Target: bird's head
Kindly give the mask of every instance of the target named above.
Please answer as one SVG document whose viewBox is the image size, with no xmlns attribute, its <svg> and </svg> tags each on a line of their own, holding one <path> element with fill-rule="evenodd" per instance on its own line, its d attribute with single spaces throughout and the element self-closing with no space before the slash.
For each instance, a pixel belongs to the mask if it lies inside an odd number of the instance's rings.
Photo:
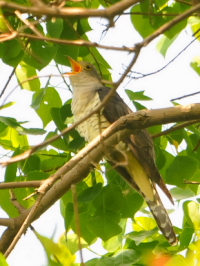
<svg viewBox="0 0 200 266">
<path fill-rule="evenodd" d="M 83 85 L 97 84 L 95 83 L 101 84 L 101 79 L 95 67 L 91 64 L 87 62 L 83 61 L 76 61 L 70 57 L 68 57 L 69 60 L 71 65 L 72 71 L 73 72 L 64 73 L 68 76 L 73 87 Z"/>
</svg>

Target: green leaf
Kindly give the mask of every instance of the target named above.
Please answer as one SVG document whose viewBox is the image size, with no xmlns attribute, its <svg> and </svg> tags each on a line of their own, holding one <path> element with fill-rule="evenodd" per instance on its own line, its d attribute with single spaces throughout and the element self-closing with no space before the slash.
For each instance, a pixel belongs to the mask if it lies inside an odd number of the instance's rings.
<svg viewBox="0 0 200 266">
<path fill-rule="evenodd" d="M 27 174 L 27 179 L 28 181 L 35 180 L 45 180 L 49 177 L 49 173 L 47 173 L 39 171 L 32 171 Z"/>
<path fill-rule="evenodd" d="M 60 109 L 60 117 L 61 121 L 65 124 L 66 119 L 73 116 L 71 109 L 71 98 L 69 103 L 69 101 L 63 105 Z"/>
<path fill-rule="evenodd" d="M 2 57 L 2 60 L 4 63 L 14 67 L 16 67 L 22 59 L 24 54 L 24 52 L 19 41 L 16 39 L 12 39 L 14 40 L 7 41 L 4 48 L 4 53 Z"/>
<path fill-rule="evenodd" d="M 194 233 L 194 229 L 192 228 L 191 228 L 186 227 L 185 229 L 184 227 L 180 236 L 180 246 L 185 249 L 186 248 L 187 248 L 189 244 L 192 239 Z"/>
<path fill-rule="evenodd" d="M 106 208 L 106 209 L 117 212 L 120 210 L 121 210 L 122 204 L 122 192 L 120 188 L 118 186 L 109 184 L 101 189 L 101 192 L 98 197 L 96 197 L 92 203 L 93 205 L 96 209 L 100 207 Z"/>
<path fill-rule="evenodd" d="M 170 191 L 170 192 L 172 195 L 172 197 L 178 200 L 185 199 L 192 197 L 196 196 L 195 195 L 195 194 L 191 189 L 187 187 L 184 189 L 177 187 L 173 188 Z"/>
<path fill-rule="evenodd" d="M 169 48 L 174 42 L 177 39 L 178 35 L 179 34 L 175 35 L 172 39 L 167 38 L 169 37 L 163 36 L 162 37 L 158 43 L 157 45 L 157 49 L 163 56 L 164 57 L 165 57 L 167 52 Z"/>
<path fill-rule="evenodd" d="M 102 257 L 101 259 L 100 257 L 98 264 L 97 262 L 97 266 L 105 266 L 114 265 L 114 261 L 112 257 L 108 258 L 110 257 Z"/>
<path fill-rule="evenodd" d="M 51 110 L 51 113 L 53 120 L 57 127 L 59 131 L 61 131 L 66 128 L 66 125 L 64 124 L 62 119 L 61 118 L 61 110 L 63 106 L 61 108 L 57 108 L 53 107 Z M 67 139 L 68 141 L 68 138 Z"/>
<path fill-rule="evenodd" d="M 166 182 L 169 184 L 175 185 L 179 187 L 183 188 L 186 186 L 183 181 L 184 179 L 189 180 L 190 180 L 197 170 L 199 166 L 199 162 L 195 159 L 193 157 L 187 156 L 176 156 L 173 161 L 166 171 Z"/>
<path fill-rule="evenodd" d="M 144 94 L 145 91 L 134 92 L 130 90 L 125 90 L 127 94 L 130 99 L 130 100 L 134 101 L 136 100 L 143 101 L 148 101 L 153 99 L 145 95 Z"/>
<path fill-rule="evenodd" d="M 135 231 L 142 231 L 144 230 L 149 231 L 154 230 L 155 226 L 156 228 L 157 226 L 155 219 L 148 217 L 143 217 L 139 216 L 141 217 L 135 217 L 134 220 L 133 227 Z"/>
<path fill-rule="evenodd" d="M 90 260 L 85 263 L 86 266 L 97 266 L 98 264 L 96 263 L 98 263 L 100 259 L 95 258 L 91 260 Z"/>
<path fill-rule="evenodd" d="M 141 15 L 131 15 L 131 21 L 134 27 L 143 38 L 145 38 L 153 33 L 155 29 L 153 28 L 149 22 L 149 16 Z M 135 13 L 140 13 L 145 12 L 141 10 L 141 4 L 137 4 L 131 9 L 131 13 L 137 12 Z"/>
<path fill-rule="evenodd" d="M 31 107 L 35 109 L 36 112 L 40 107 L 40 105 L 42 102 L 46 93 L 47 88 L 43 88 L 45 89 L 41 89 L 36 92 L 33 94 Z"/>
<path fill-rule="evenodd" d="M 199 230 L 200 226 L 200 207 L 199 203 L 192 201 L 187 201 L 183 203 L 183 208 L 185 216 L 186 219 L 191 228 L 193 228 L 197 231 Z"/>
<path fill-rule="evenodd" d="M 55 265 L 69 266 L 73 266 L 74 264 L 75 259 L 75 255 L 72 255 L 68 248 L 64 245 L 60 243 L 57 244 L 50 239 L 41 235 L 36 232 L 34 233 L 38 236 L 37 237 L 43 246 L 46 253 L 49 261 L 53 260 L 55 262 L 59 262 L 61 263 Z M 54 258 L 56 259 L 53 259 Z"/>
<path fill-rule="evenodd" d="M 97 236 L 95 234 L 91 229 L 91 219 L 94 219 L 88 213 L 84 212 L 85 213 L 80 213 L 79 217 L 80 221 L 80 226 L 81 236 L 90 246 L 94 240 Z M 73 231 L 77 233 L 77 230 L 75 220 L 73 219 L 71 228 L 72 228 Z"/>
<path fill-rule="evenodd" d="M 65 209 L 65 225 L 66 231 L 70 231 L 69 230 L 71 226 L 71 223 L 74 217 L 74 208 L 72 203 L 70 202 L 68 202 Z"/>
<path fill-rule="evenodd" d="M 158 232 L 158 229 L 156 228 L 151 230 L 145 231 L 141 231 L 137 232 L 135 231 L 128 234 L 128 237 L 136 242 L 136 245 L 140 244 L 142 242 L 146 239 L 150 237 L 154 237 L 152 236 Z"/>
<path fill-rule="evenodd" d="M 118 224 L 121 226 L 122 230 L 122 232 L 116 236 L 115 236 L 104 242 L 103 243 L 103 248 L 107 250 L 108 251 L 110 252 L 108 253 L 114 252 L 120 248 L 121 248 L 122 244 L 122 242 L 124 239 L 124 235 L 126 230 L 127 224 L 127 219 L 121 219 L 120 223 Z"/>
<path fill-rule="evenodd" d="M 139 33 L 143 38 L 145 38 L 152 34 L 156 30 L 166 23 L 173 19 L 172 18 L 171 16 L 166 16 L 161 14 L 164 14 L 181 13 L 190 7 L 187 5 L 180 5 L 180 4 L 176 2 L 170 5 L 165 5 L 162 9 L 158 8 L 157 4 L 153 3 L 149 0 L 150 1 L 144 1 L 139 4 L 134 6 L 131 10 L 131 13 L 137 12 L 137 15 L 133 14 L 132 16 L 131 14 L 131 20 L 134 27 Z M 187 19 L 183 20 L 179 23 L 170 28 L 169 30 L 164 33 L 170 39 L 177 35 L 181 30 L 185 28 L 187 24 Z M 159 16 L 157 16 L 149 15 L 147 14 L 152 13 Z M 138 13 L 142 13 L 139 16 Z"/>
<path fill-rule="evenodd" d="M 200 77 L 200 56 L 196 56 L 198 57 L 193 58 L 192 63 L 191 61 L 190 65 L 196 72 Z"/>
<path fill-rule="evenodd" d="M 114 263 L 115 266 L 122 266 L 120 265 L 127 266 L 131 265 L 130 266 L 134 264 L 139 260 L 140 260 L 142 255 L 141 252 L 136 251 L 131 249 L 125 249 L 127 250 L 121 249 L 123 250 L 118 250 L 114 255 L 115 260 Z"/>
<path fill-rule="evenodd" d="M 0 133 L 4 131 L 7 127 L 8 126 L 4 123 L 0 121 Z"/>
<path fill-rule="evenodd" d="M 50 146 L 51 144 L 51 146 L 56 148 L 60 150 L 66 151 L 68 150 L 68 146 L 67 146 L 65 141 L 64 141 L 62 137 L 61 137 L 55 141 L 51 142 Z M 46 140 L 47 140 L 53 137 L 59 135 L 54 132 L 49 132 L 45 139 Z"/>
<path fill-rule="evenodd" d="M 33 102 L 31 106 L 35 109 L 40 118 L 42 119 L 44 127 L 52 120 L 51 111 L 52 108 L 55 107 L 60 107 L 62 106 L 62 102 L 58 93 L 54 88 L 50 87 L 44 89 L 42 89 L 36 92 L 33 97 Z"/>
<path fill-rule="evenodd" d="M 80 36 L 85 35 L 85 33 L 92 30 L 88 21 L 88 19 L 80 19 L 82 20 L 78 20 L 77 30 Z"/>
<path fill-rule="evenodd" d="M 22 63 L 16 68 L 16 72 L 15 72 L 19 82 L 22 89 L 24 89 L 32 91 L 36 91 L 40 89 L 40 81 L 38 77 L 37 78 L 37 73 L 35 69 L 35 68 L 32 67 L 23 63 Z M 27 80 L 34 77 L 36 77 L 36 78 L 32 80 Z M 25 81 L 27 82 L 24 82 Z"/>
<path fill-rule="evenodd" d="M 187 187 L 197 195 L 200 193 L 200 185 L 191 184 L 187 184 Z M 199 182 L 200 170 L 199 168 L 195 173 L 190 180 L 190 181 L 194 181 Z"/>
<path fill-rule="evenodd" d="M 95 65 L 97 69 L 99 69 L 99 65 L 101 66 L 101 72 L 103 68 L 102 67 L 103 66 L 105 67 L 104 71 L 108 70 L 106 69 L 111 69 L 111 67 L 108 63 L 103 57 L 97 49 L 93 47 L 89 48 L 91 49 L 92 53 L 91 53 L 87 56 L 83 58 L 86 61 L 88 61 Z M 96 63 L 97 61 L 98 63 L 98 64 Z"/>
<path fill-rule="evenodd" d="M 32 40 L 30 43 L 30 46 L 28 51 L 25 55 L 23 59 L 24 62 L 28 65 L 39 70 L 40 70 L 49 64 L 56 54 L 57 50 L 57 47 L 53 46 L 52 45 L 45 42 Z"/>
<path fill-rule="evenodd" d="M 135 214 L 141 207 L 144 201 L 142 196 L 140 194 L 136 193 L 133 191 L 131 191 L 131 192 L 125 195 L 124 196 L 122 200 L 122 205 L 121 212 L 122 218 L 133 218 Z"/>
<path fill-rule="evenodd" d="M 65 109 L 66 111 L 66 109 L 65 105 L 60 108 L 53 108 L 51 109 L 51 113 L 53 120 L 57 127 L 60 132 L 66 128 L 67 127 L 66 124 L 65 125 L 62 118 L 64 111 Z M 66 134 L 63 136 L 62 137 L 64 141 L 66 146 L 68 146 L 69 140 L 69 134 Z M 70 106 L 72 105 L 68 105 L 66 106 Z M 65 114 L 66 115 L 67 111 Z M 66 117 L 65 118 L 66 120 Z"/>
<path fill-rule="evenodd" d="M 38 170 L 39 172 L 40 168 L 40 160 L 38 156 L 37 155 L 33 155 L 31 156 L 25 160 L 20 162 L 20 164 L 19 162 L 21 168 L 25 175 L 26 175 L 30 172 Z"/>
<path fill-rule="evenodd" d="M 22 126 L 21 125 L 21 124 L 16 121 L 16 119 L 8 117 L 4 117 L 0 116 L 0 121 L 4 123 L 6 125 L 17 130 L 21 135 L 27 135 L 25 134 L 36 135 L 41 135 L 46 133 L 46 131 L 42 129 L 34 128 L 28 128 L 30 129 L 25 128 Z M 1 133 L 1 129 L 0 131 Z"/>
<path fill-rule="evenodd" d="M 8 149 L 15 150 L 15 148 L 21 147 L 25 147 L 29 146 L 27 137 L 20 134 L 19 133 L 15 128 L 7 127 L 4 131 L 0 133 L 1 143 L 2 147 L 3 145 L 5 149 Z M 20 128 L 17 129 L 20 130 Z"/>
<path fill-rule="evenodd" d="M 3 266 L 9 266 L 7 263 L 5 258 L 1 252 L 0 255 L 0 265 Z"/>
<path fill-rule="evenodd" d="M 59 18 L 54 18 L 50 20 L 48 20 L 46 26 L 47 24 L 47 30 L 49 35 L 54 38 L 59 38 L 62 32 L 63 28 L 63 19 Z"/>
<path fill-rule="evenodd" d="M 97 185 L 88 188 L 84 190 L 80 193 L 79 193 L 78 197 L 78 201 L 81 202 L 92 202 L 92 200 L 94 200 L 100 193 L 102 189 L 102 184 L 100 183 L 95 184 Z"/>
<path fill-rule="evenodd" d="M 15 104 L 17 102 L 9 102 L 5 104 L 0 106 L 0 110 L 7 108 Z"/>
<path fill-rule="evenodd" d="M 21 125 L 16 121 L 17 120 L 13 118 L 0 116 L 0 121 L 7 125 L 8 126 L 16 129 L 17 130 L 22 131 L 22 129 Z"/>
<path fill-rule="evenodd" d="M 107 210 L 101 207 L 97 209 L 93 217 L 89 220 L 88 221 L 88 227 L 91 232 L 97 237 L 99 237 L 105 241 L 106 241 L 112 237 L 121 233 L 122 229 L 121 228 L 118 224 L 120 217 L 117 213 L 113 212 L 114 211 Z"/>
<path fill-rule="evenodd" d="M 65 164 L 67 160 L 67 156 L 63 156 L 66 154 L 60 154 L 60 155 L 59 157 L 59 153 L 58 156 L 53 156 L 53 154 L 51 158 L 51 154 L 48 158 L 48 159 L 43 160 L 40 165 L 40 169 L 43 171 L 47 172 L 54 171 L 58 169 Z"/>
<path fill-rule="evenodd" d="M 76 151 L 84 147 L 85 143 L 85 141 L 83 137 L 77 136 L 79 137 L 77 137 L 71 141 L 70 142 L 68 146 L 68 149 L 71 151 Z"/>
<path fill-rule="evenodd" d="M 68 234 L 67 237 L 63 234 L 61 238 L 60 237 L 59 242 L 66 246 L 70 251 L 73 255 L 74 254 L 78 251 L 79 251 L 79 241 L 80 241 L 82 249 L 83 248 L 84 248 L 88 246 L 88 244 L 84 241 L 85 240 L 81 238 L 79 239 L 79 237 L 75 234 Z"/>
<path fill-rule="evenodd" d="M 46 130 L 38 128 L 24 128 L 23 126 L 23 131 L 20 132 L 20 134 L 21 134 L 24 135 L 22 134 L 35 135 L 42 135 L 46 133 Z"/>
<path fill-rule="evenodd" d="M 56 44 L 57 48 L 58 46 L 57 52 L 54 59 L 56 63 L 64 65 L 69 65 L 69 63 L 66 57 L 65 56 L 67 55 L 73 58 L 77 58 L 79 47 L 70 45 L 72 46 L 61 44 Z M 67 20 L 63 20 L 63 29 L 61 34 L 60 35 L 60 39 L 67 40 L 76 40 L 78 39 L 76 29 L 77 24 L 77 20 L 68 18 Z"/>
<path fill-rule="evenodd" d="M 15 180 L 16 179 L 17 169 L 18 164 L 16 163 L 12 163 L 14 164 L 9 164 L 6 169 L 5 174 L 5 182 L 11 182 Z M 13 154 L 12 157 L 16 156 L 20 154 L 20 150 L 18 147 Z"/>
</svg>

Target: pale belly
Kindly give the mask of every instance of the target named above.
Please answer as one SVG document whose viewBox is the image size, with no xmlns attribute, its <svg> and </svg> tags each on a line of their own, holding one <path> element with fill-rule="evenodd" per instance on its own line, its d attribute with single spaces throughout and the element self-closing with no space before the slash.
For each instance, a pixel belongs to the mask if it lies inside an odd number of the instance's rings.
<svg viewBox="0 0 200 266">
<path fill-rule="evenodd" d="M 102 114 L 102 109 L 98 114 L 96 113 L 76 127 L 77 130 L 82 137 L 84 137 L 87 142 L 90 142 L 105 130 L 110 124 Z M 96 95 L 91 100 L 85 95 L 81 98 L 81 102 L 79 97 L 77 100 L 77 98 L 73 99 L 72 104 L 72 111 L 74 115 L 74 122 L 76 122 L 90 113 L 100 104 L 100 100 L 98 95 L 96 92 Z"/>
<path fill-rule="evenodd" d="M 84 137 L 87 142 L 90 142 L 100 134 L 110 125 L 109 123 L 101 113 L 101 115 L 97 114 L 94 114 L 89 118 L 76 127 L 77 130 L 82 137 Z M 84 116 L 86 115 L 85 113 Z M 79 118 L 80 120 L 80 117 Z"/>
</svg>

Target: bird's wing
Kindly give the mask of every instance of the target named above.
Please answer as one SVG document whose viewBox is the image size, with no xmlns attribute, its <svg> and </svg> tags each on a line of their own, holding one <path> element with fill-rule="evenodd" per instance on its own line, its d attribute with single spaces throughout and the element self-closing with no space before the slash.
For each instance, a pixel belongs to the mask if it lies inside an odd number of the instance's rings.
<svg viewBox="0 0 200 266">
<path fill-rule="evenodd" d="M 120 162 L 120 156 L 116 150 L 113 155 L 114 160 L 109 161 L 115 168 L 125 179 L 131 186 L 143 196 L 149 207 L 160 229 L 171 245 L 177 245 L 177 239 L 173 227 L 166 210 L 163 205 L 156 188 L 155 183 L 157 183 L 165 193 L 173 204 L 173 200 L 171 195 L 163 181 L 155 164 L 154 157 L 154 148 L 152 139 L 148 131 L 144 130 L 139 130 L 124 141 L 128 147 L 126 154 L 127 164 L 125 165 L 116 164 L 115 161 Z M 111 124 L 117 120 L 122 116 L 129 114 L 131 111 L 129 108 L 116 92 L 114 95 L 105 106 L 103 111 L 103 115 Z M 99 96 L 101 101 L 102 101 L 111 89 L 106 87 L 101 87 L 98 91 Z"/>
<path fill-rule="evenodd" d="M 173 200 L 171 195 L 162 179 L 162 178 L 155 164 L 155 160 L 154 147 L 152 139 L 148 131 L 144 130 L 138 130 L 126 140 L 126 142 L 132 152 L 134 156 L 140 164 L 151 180 L 159 185 L 159 186 L 167 196 L 173 204 Z M 113 123 L 117 120 L 122 116 L 126 115 L 132 112 L 130 109 L 122 99 L 116 92 L 114 95 L 104 107 L 103 114 L 109 122 L 109 123 Z M 102 101 L 112 88 L 106 87 L 101 87 L 98 91 L 99 96 Z"/>
</svg>

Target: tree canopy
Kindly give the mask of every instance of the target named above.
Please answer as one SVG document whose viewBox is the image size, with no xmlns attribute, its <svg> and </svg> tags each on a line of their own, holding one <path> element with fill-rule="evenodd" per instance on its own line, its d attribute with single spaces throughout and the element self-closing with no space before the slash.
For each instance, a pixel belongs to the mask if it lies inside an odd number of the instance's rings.
<svg viewBox="0 0 200 266">
<path fill-rule="evenodd" d="M 199 139 L 200 104 L 179 105 L 177 98 L 172 101 L 173 107 L 151 110 L 147 110 L 145 101 L 153 101 L 146 91 L 136 90 L 127 85 L 125 92 L 134 107 L 136 112 L 118 120 L 103 134 L 104 146 L 100 137 L 87 146 L 75 129 L 78 123 L 73 123 L 73 116 L 71 110 L 71 88 L 65 75 L 65 70 L 70 64 L 66 56 L 92 63 L 96 66 L 104 83 L 116 90 L 123 82 L 151 75 L 155 76 L 170 65 L 173 67 L 174 60 L 195 42 L 199 45 L 200 35 L 200 0 L 146 0 L 142 1 L 134 0 L 57 0 L 53 1 L 43 0 L 24 0 L 0 1 L 0 57 L 5 67 L 10 66 L 10 73 L 1 91 L 0 140 L 2 163 L 5 168 L 4 181 L 0 185 L 0 206 L 7 214 L 9 218 L 0 218 L 0 225 L 6 228 L 0 239 L 0 260 L 2 266 L 8 265 L 5 258 L 12 252 L 21 236 L 30 227 L 32 222 L 36 220 L 58 200 L 66 231 L 57 242 L 35 233 L 45 250 L 49 265 L 56 266 L 62 265 L 66 266 L 81 265 L 91 266 L 110 265 L 146 265 L 150 266 L 163 265 L 189 265 L 194 266 L 200 264 L 199 253 L 200 242 L 199 235 L 200 221 L 199 190 L 200 158 Z M 170 191 L 177 204 L 183 204 L 183 218 L 181 227 L 174 227 L 179 240 L 178 246 L 171 246 L 160 232 L 143 198 L 126 183 L 110 164 L 102 160 L 104 153 L 104 148 L 113 145 L 136 130 L 147 128 L 154 140 L 157 166 L 166 184 L 170 185 Z M 151 42 L 157 39 L 157 45 L 154 49 L 164 57 L 177 41 L 179 35 L 187 30 L 191 33 L 192 39 L 167 65 L 152 73 L 136 73 L 134 65 Z M 106 34 L 112 38 L 112 29 L 127 15 L 131 22 L 132 28 L 128 28 L 127 34 L 131 36 L 138 33 L 142 40 L 129 46 L 125 42 L 120 46 L 110 44 L 111 40 L 102 44 L 101 40 Z M 112 80 L 110 66 L 103 55 L 103 50 L 112 51 L 118 58 L 128 54 L 131 60 L 123 66 L 123 71 L 117 80 Z M 91 248 L 100 238 L 106 254 L 95 254 L 93 259 L 77 262 L 76 257 L 78 251 Z M 18 101 L 26 104 L 27 98 L 31 98 L 29 121 L 20 121 L 14 108 Z M 188 67 L 192 68 L 195 74 L 200 76 L 200 61 L 199 50 Z M 93 18 L 104 19 L 104 31 L 100 32 L 90 26 Z M 14 102 L 9 101 L 10 95 L 20 87 L 24 94 Z M 89 39 L 90 30 L 97 34 L 99 42 L 94 42 Z M 36 118 L 41 126 L 35 127 L 28 126 Z M 132 225 L 132 230 L 127 231 L 127 223 Z M 174 153 L 169 152 L 169 146 L 173 147 Z M 165 124 L 171 124 L 166 129 Z"/>
</svg>

